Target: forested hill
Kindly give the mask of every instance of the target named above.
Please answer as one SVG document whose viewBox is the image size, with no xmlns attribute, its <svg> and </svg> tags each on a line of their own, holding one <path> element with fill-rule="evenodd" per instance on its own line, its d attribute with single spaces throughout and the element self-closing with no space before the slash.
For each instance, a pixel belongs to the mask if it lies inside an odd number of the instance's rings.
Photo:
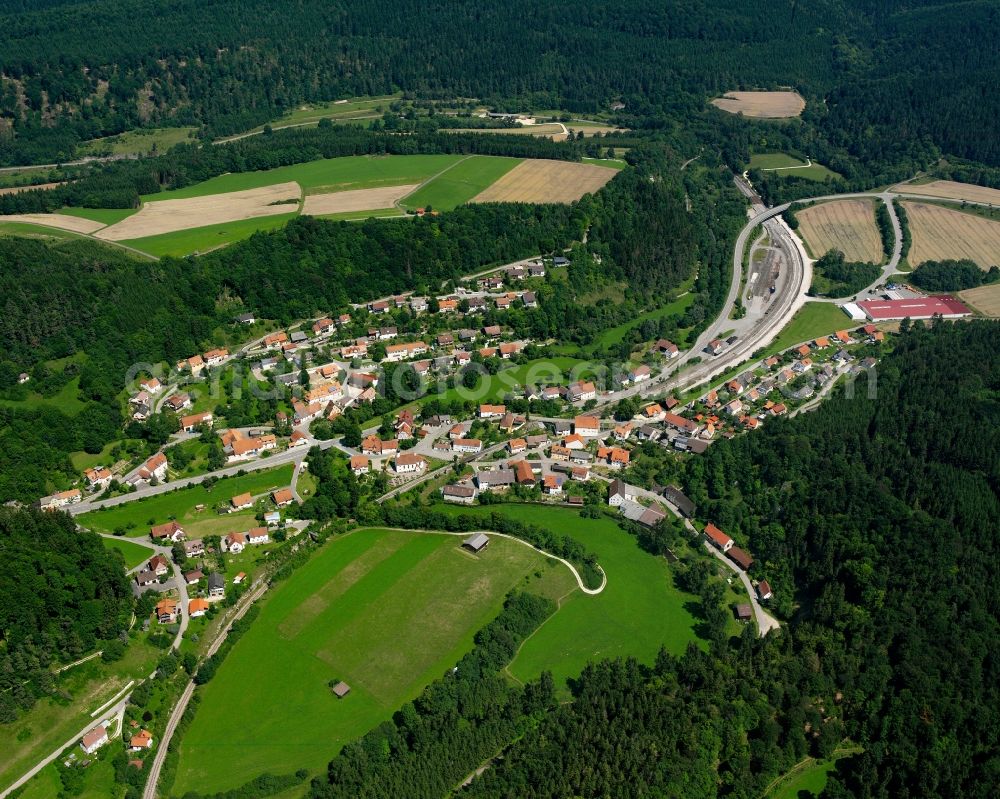
<svg viewBox="0 0 1000 799">
<path fill-rule="evenodd" d="M 735 88 L 796 86 L 811 100 L 805 119 L 827 140 L 867 162 L 900 162 L 916 151 L 926 158 L 933 150 L 1000 165 L 1000 96 L 994 90 L 1000 57 L 994 44 L 1000 25 L 1000 10 L 992 0 L 937 2 L 889 0 L 735 3 L 725 0 L 624 0 L 612 4 L 591 0 L 471 0 L 436 4 L 411 0 L 360 0 L 346 4 L 302 0 L 292 5 L 263 0 L 103 0 L 33 4 L 12 0 L 0 4 L 0 133 L 12 125 L 17 135 L 0 140 L 0 164 L 65 159 L 79 141 L 148 125 L 198 125 L 214 136 L 247 130 L 305 102 L 404 91 L 427 97 L 476 97 L 518 110 L 564 108 L 577 113 L 593 112 L 620 98 L 627 104 L 622 118 L 632 127 L 663 128 L 698 115 L 722 114 L 706 107 L 706 99 Z"/>
<path fill-rule="evenodd" d="M 978 321 L 910 331 L 878 366 L 878 395 L 835 396 L 811 413 L 769 424 L 756 434 L 714 444 L 704 457 L 691 459 L 686 483 L 704 519 L 712 519 L 750 548 L 774 583 L 777 608 L 789 623 L 761 640 L 749 626 L 739 639 L 715 638 L 707 653 L 693 643 L 679 659 L 662 652 L 653 665 L 608 661 L 590 666 L 572 685 L 575 701 L 554 706 L 538 720 L 522 716 L 524 730 L 470 785 L 452 795 L 498 799 L 676 797 L 680 799 L 761 799 L 779 776 L 808 757 L 831 757 L 842 745 L 856 754 L 840 761 L 824 792 L 825 799 L 899 799 L 904 798 L 993 799 L 1000 784 L 1000 577 L 996 555 L 1000 540 L 1000 359 L 997 322 Z M 332 761 L 327 777 L 314 781 L 312 799 L 391 796 L 384 774 L 469 774 L 483 762 L 469 758 L 464 729 L 480 720 L 480 713 L 420 699 L 397 715 L 397 720 L 419 719 L 442 730 L 430 748 L 417 735 L 402 739 L 392 724 L 377 728 Z M 412 795 L 441 795 L 418 781 Z M 518 689 L 536 697 L 547 682 Z"/>
<path fill-rule="evenodd" d="M 913 329 L 873 374 L 877 397 L 869 400 L 865 378 L 859 379 L 854 399 L 834 398 L 814 413 L 768 426 L 761 435 L 746 436 L 711 448 L 704 459 L 691 461 L 689 490 L 706 516 L 748 545 L 775 580 L 781 610 L 793 616 L 792 637 L 799 655 L 817 668 L 817 678 L 843 692 L 846 733 L 866 747 L 856 766 L 831 796 L 994 796 L 1000 781 L 1000 666 L 995 649 L 1000 636 L 1000 573 L 998 569 L 1000 502 L 1000 326 L 993 321 Z"/>
<path fill-rule="evenodd" d="M 37 699 L 53 690 L 53 666 L 91 653 L 100 641 L 112 641 L 127 629 L 134 600 L 120 554 L 104 547 L 97 534 L 77 532 L 73 518 L 63 513 L 46 513 L 0 507 L 0 723 L 10 722 L 19 710 L 29 709 Z"/>
</svg>

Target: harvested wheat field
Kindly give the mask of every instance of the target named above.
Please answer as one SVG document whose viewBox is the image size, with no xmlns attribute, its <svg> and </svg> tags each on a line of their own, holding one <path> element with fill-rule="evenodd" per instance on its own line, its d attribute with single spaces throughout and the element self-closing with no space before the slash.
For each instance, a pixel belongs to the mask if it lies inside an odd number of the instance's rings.
<svg viewBox="0 0 1000 799">
<path fill-rule="evenodd" d="M 734 114 L 742 114 L 747 117 L 758 118 L 790 118 L 799 116 L 805 108 L 805 100 L 795 91 L 733 91 L 726 93 L 723 97 L 714 99 L 711 103 L 722 110 Z"/>
<path fill-rule="evenodd" d="M 552 160 L 530 159 L 524 161 L 512 169 L 492 185 L 473 198 L 471 202 L 519 202 L 542 203 L 566 203 L 578 200 L 585 194 L 597 191 L 617 174 L 616 169 L 589 164 Z"/>
<path fill-rule="evenodd" d="M 139 238 L 212 225 L 288 213 L 296 210 L 302 192 L 298 183 L 289 182 L 254 189 L 180 199 L 146 202 L 138 213 L 100 231 L 99 238 L 115 241 Z M 283 203 L 287 200 L 295 200 L 295 203 Z"/>
<path fill-rule="evenodd" d="M 391 208 L 402 198 L 416 189 L 419 184 L 404 185 L 307 195 L 304 201 L 302 213 L 316 216 L 330 214 Z"/>
<path fill-rule="evenodd" d="M 908 257 L 909 264 L 916 266 L 928 260 L 967 259 L 974 260 L 983 270 L 1000 263 L 1000 222 L 941 206 L 910 201 L 903 203 L 908 218 L 912 241 Z"/>
<path fill-rule="evenodd" d="M 1000 317 L 1000 282 L 959 292 L 958 297 L 965 303 L 986 316 L 995 318 Z"/>
<path fill-rule="evenodd" d="M 478 133 L 512 135 L 526 135 L 552 138 L 555 142 L 567 139 L 566 130 L 560 123 L 541 123 L 536 125 L 507 128 L 469 128 L 443 129 L 442 132 L 463 133 Z"/>
<path fill-rule="evenodd" d="M 936 180 L 925 184 L 914 184 L 902 183 L 892 187 L 893 191 L 904 193 L 945 198 L 1000 205 L 1000 190 L 952 181 Z"/>
<path fill-rule="evenodd" d="M 799 223 L 798 231 L 805 241 L 814 257 L 818 258 L 834 248 L 843 252 L 847 261 L 881 263 L 883 256 L 881 237 L 875 222 L 874 205 L 870 200 L 850 199 L 821 203 L 796 212 Z"/>
<path fill-rule="evenodd" d="M 33 190 L 46 190 L 58 187 L 63 184 L 60 181 L 40 184 L 12 187 L 0 188 L 0 196 L 11 194 L 15 194 Z"/>
<path fill-rule="evenodd" d="M 31 213 L 27 214 L 4 215 L 0 216 L 0 222 L 17 222 L 41 225 L 84 234 L 91 234 L 104 227 L 104 223 L 79 217 L 62 214 Z"/>
</svg>

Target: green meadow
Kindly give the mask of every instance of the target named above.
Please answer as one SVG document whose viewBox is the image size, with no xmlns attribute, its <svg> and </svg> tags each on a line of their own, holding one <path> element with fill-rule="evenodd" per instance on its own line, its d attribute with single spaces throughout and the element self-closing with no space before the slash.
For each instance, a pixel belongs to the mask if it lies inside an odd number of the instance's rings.
<svg viewBox="0 0 1000 799">
<path fill-rule="evenodd" d="M 93 208 L 62 207 L 57 212 L 59 214 L 87 219 L 109 225 L 115 224 L 132 215 L 137 213 L 138 209 L 115 209 Z"/>
<path fill-rule="evenodd" d="M 607 586 L 601 594 L 591 597 L 577 590 L 563 600 L 559 611 L 525 642 L 508 671 L 519 681 L 534 679 L 544 670 L 551 671 L 558 686 L 563 687 L 567 678 L 578 675 L 589 661 L 631 656 L 651 663 L 662 646 L 674 654 L 681 654 L 690 642 L 697 640 L 694 630 L 696 621 L 685 605 L 698 600 L 674 587 L 672 573 L 665 559 L 654 557 L 640 549 L 634 537 L 627 533 L 611 518 L 585 519 L 574 509 L 524 504 L 503 504 L 489 507 L 441 506 L 439 510 L 451 514 L 487 515 L 496 512 L 573 537 L 595 553 L 607 576 Z"/>
<path fill-rule="evenodd" d="M 81 525 L 99 532 L 112 532 L 119 527 L 127 527 L 131 536 L 148 535 L 149 526 L 175 519 L 183 525 L 197 523 L 208 518 L 219 518 L 224 521 L 223 528 L 240 530 L 241 513 L 217 517 L 212 508 L 236 495 L 246 492 L 257 495 L 290 485 L 293 467 L 290 463 L 273 469 L 267 469 L 221 479 L 209 488 L 199 484 L 140 500 L 86 513 L 77 517 Z M 205 505 L 205 511 L 196 510 L 197 505 Z"/>
<path fill-rule="evenodd" d="M 308 193 L 317 193 L 378 187 L 422 182 L 464 157 L 459 155 L 403 155 L 369 156 L 365 155 L 317 160 L 268 170 L 226 174 L 183 188 L 144 196 L 142 201 L 155 201 L 187 198 L 252 189 L 293 181 L 298 183 Z"/>
<path fill-rule="evenodd" d="M 473 155 L 457 162 L 425 185 L 406 197 L 402 202 L 405 207 L 412 209 L 423 207 L 432 207 L 438 210 L 449 210 L 469 201 L 520 163 L 523 159 L 508 157 L 478 156 Z"/>
<path fill-rule="evenodd" d="M 106 548 L 116 550 L 122 553 L 125 561 L 126 569 L 130 570 L 152 557 L 154 551 L 148 547 L 124 538 L 117 538 L 113 539 L 105 538 L 101 538 Z"/>
<path fill-rule="evenodd" d="M 258 618 L 228 656 L 214 678 L 203 689 L 199 709 L 180 746 L 180 760 L 172 796 L 194 791 L 205 794 L 236 787 L 264 772 L 282 774 L 305 768 L 318 775 L 341 747 L 383 721 L 454 664 L 472 647 L 472 635 L 500 612 L 505 594 L 518 587 L 558 599 L 577 585 L 567 569 L 519 542 L 496 538 L 477 556 L 460 549 L 461 537 L 440 534 L 367 529 L 337 537 L 265 598 Z M 352 693 L 339 701 L 329 690 L 330 680 L 348 682 Z"/>
<path fill-rule="evenodd" d="M 751 158 L 748 169 L 779 170 L 778 174 L 786 176 L 793 176 L 821 182 L 829 178 L 833 179 L 840 178 L 839 174 L 814 161 L 806 162 L 785 153 L 774 152 L 770 153 L 755 153 Z"/>
</svg>

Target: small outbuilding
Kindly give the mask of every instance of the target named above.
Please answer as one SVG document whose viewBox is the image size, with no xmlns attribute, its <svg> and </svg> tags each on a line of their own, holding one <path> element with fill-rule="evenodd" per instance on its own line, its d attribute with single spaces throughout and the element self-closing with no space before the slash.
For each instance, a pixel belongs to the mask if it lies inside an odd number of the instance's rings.
<svg viewBox="0 0 1000 799">
<path fill-rule="evenodd" d="M 343 681 L 339 681 L 331 689 L 334 695 L 339 699 L 346 697 L 350 692 L 350 686 Z"/>
<path fill-rule="evenodd" d="M 489 539 L 484 533 L 476 533 L 463 541 L 463 547 L 475 553 L 479 553 L 489 545 Z"/>
<path fill-rule="evenodd" d="M 749 622 L 752 617 L 752 608 L 750 604 L 738 604 L 735 609 L 737 619 L 742 622 Z"/>
</svg>

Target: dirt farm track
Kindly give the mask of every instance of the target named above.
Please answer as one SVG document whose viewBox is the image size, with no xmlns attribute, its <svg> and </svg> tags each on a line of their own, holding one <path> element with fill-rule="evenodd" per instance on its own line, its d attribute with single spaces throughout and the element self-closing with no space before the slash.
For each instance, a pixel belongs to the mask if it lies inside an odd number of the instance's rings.
<svg viewBox="0 0 1000 799">
<path fill-rule="evenodd" d="M 810 248 L 813 257 L 818 258 L 834 248 L 843 252 L 847 261 L 880 263 L 883 255 L 881 236 L 876 226 L 873 202 L 863 199 L 849 199 L 822 203 L 796 212 L 799 223 L 799 231 Z"/>
<path fill-rule="evenodd" d="M 909 222 L 912 238 L 912 244 L 908 257 L 909 263 L 914 266 L 929 260 L 968 259 L 975 261 L 981 268 L 987 269 L 994 265 L 1000 265 L 1000 221 L 994 221 L 976 215 L 933 204 L 908 201 L 903 203 Z"/>
<path fill-rule="evenodd" d="M 516 166 L 492 185 L 473 198 L 472 202 L 520 202 L 543 203 L 566 203 L 578 200 L 585 194 L 594 192 L 601 188 L 618 173 L 615 169 L 598 165 L 554 160 L 527 160 Z"/>
</svg>

